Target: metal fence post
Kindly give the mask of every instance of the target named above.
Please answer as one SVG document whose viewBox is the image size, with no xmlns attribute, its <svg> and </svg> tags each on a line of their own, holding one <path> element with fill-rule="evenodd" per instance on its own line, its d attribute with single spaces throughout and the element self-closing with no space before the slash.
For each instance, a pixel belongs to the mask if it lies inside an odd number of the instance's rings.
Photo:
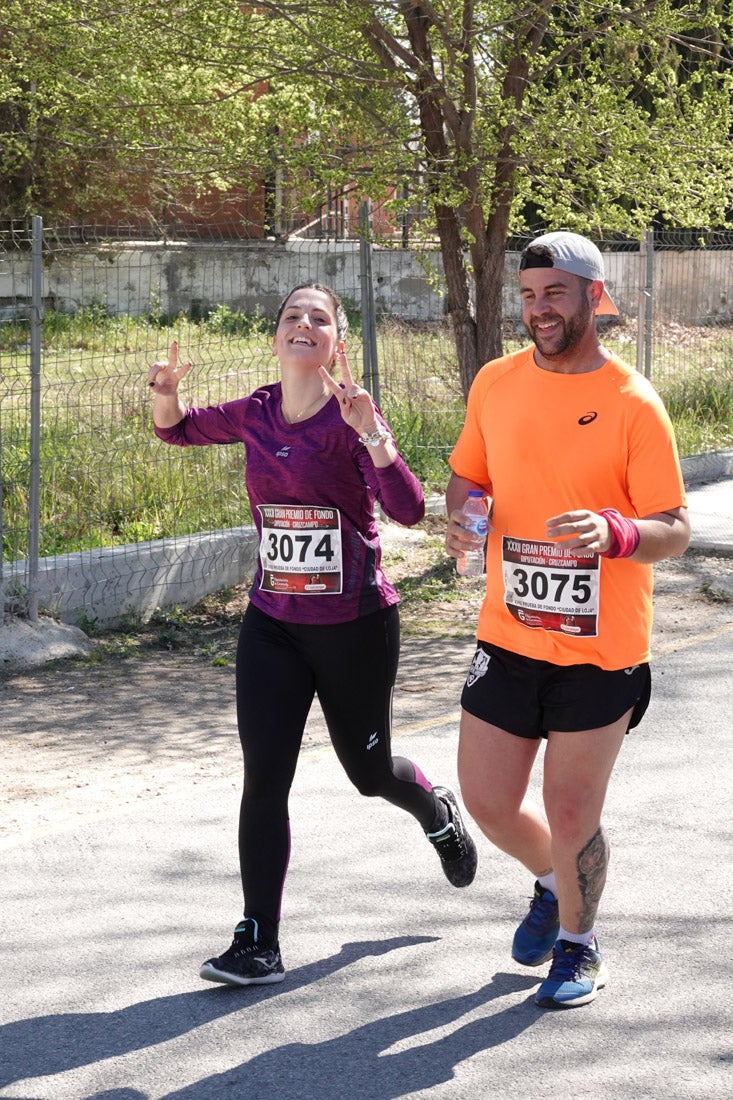
<svg viewBox="0 0 733 1100">
<path fill-rule="evenodd" d="M 3 518 L 3 466 L 2 443 L 2 421 L 0 417 L 0 629 L 3 625 L 5 616 L 4 614 L 5 604 L 4 571 L 4 541 Z"/>
<path fill-rule="evenodd" d="M 43 224 L 41 216 L 32 216 L 31 312 L 30 327 L 31 392 L 30 397 L 30 469 L 28 535 L 28 617 L 31 622 L 38 622 L 38 588 L 40 516 L 40 445 L 41 423 L 41 328 L 43 309 Z"/>
<path fill-rule="evenodd" d="M 652 332 L 653 310 L 654 248 L 654 230 L 650 228 L 643 233 L 640 245 L 641 280 L 640 285 L 636 365 L 637 370 L 644 373 L 646 378 L 651 378 L 651 364 L 653 341 Z"/>
<path fill-rule="evenodd" d="M 380 403 L 378 357 L 376 333 L 376 318 L 372 266 L 372 211 L 371 200 L 365 198 L 359 206 L 360 252 L 360 279 L 364 376 L 364 385 L 371 395 L 376 404 Z"/>
</svg>

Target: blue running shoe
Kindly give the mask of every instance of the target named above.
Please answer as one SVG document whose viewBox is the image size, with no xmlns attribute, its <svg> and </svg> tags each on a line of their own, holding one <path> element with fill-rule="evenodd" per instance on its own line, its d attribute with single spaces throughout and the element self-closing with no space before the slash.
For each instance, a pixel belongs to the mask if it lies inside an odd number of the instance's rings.
<svg viewBox="0 0 733 1100">
<path fill-rule="evenodd" d="M 258 930 L 258 922 L 253 918 L 245 918 L 235 929 L 233 941 L 229 949 L 220 956 L 208 960 L 200 967 L 200 977 L 206 980 L 236 986 L 244 986 L 252 984 L 267 984 L 280 982 L 285 978 L 284 969 L 278 945 L 267 946 L 259 943 Z"/>
<path fill-rule="evenodd" d="M 590 1002 L 595 999 L 598 990 L 606 984 L 607 972 L 595 938 L 590 945 L 585 945 L 563 940 L 558 940 L 553 953 L 553 959 L 548 977 L 540 986 L 535 998 L 535 1003 L 541 1007 L 554 1009 L 576 1007 Z"/>
<path fill-rule="evenodd" d="M 529 912 L 517 929 L 514 937 L 512 949 L 512 958 L 523 965 L 530 966 L 538 966 L 547 960 L 552 954 L 560 926 L 557 899 L 551 891 L 544 889 L 539 882 L 535 882 L 534 895 L 530 903 Z"/>
</svg>

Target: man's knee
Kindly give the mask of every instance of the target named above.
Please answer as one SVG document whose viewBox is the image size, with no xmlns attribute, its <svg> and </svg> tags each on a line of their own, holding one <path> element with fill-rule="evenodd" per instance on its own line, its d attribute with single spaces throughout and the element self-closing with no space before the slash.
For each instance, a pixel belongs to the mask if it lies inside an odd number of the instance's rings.
<svg viewBox="0 0 733 1100">
<path fill-rule="evenodd" d="M 603 801 L 591 792 L 570 788 L 545 792 L 544 802 L 546 815 L 554 843 L 577 850 L 600 829 Z"/>
<path fill-rule="evenodd" d="M 510 826 L 521 805 L 521 799 L 517 802 L 507 796 L 506 792 L 481 783 L 476 777 L 469 774 L 461 774 L 459 769 L 459 781 L 463 802 L 468 813 L 489 837 Z"/>
</svg>

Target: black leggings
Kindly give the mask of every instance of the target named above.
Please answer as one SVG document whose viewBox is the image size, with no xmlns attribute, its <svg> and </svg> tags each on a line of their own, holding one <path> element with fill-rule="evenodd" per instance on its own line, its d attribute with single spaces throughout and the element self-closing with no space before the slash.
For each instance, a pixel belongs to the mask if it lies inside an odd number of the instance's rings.
<svg viewBox="0 0 733 1100">
<path fill-rule="evenodd" d="M 429 782 L 411 761 L 391 755 L 391 709 L 399 655 L 399 616 L 397 606 L 339 625 L 304 625 L 279 622 L 249 604 L 239 634 L 236 671 L 238 724 L 244 759 L 244 782 L 239 825 L 239 853 L 246 915 L 254 917 L 275 936 L 290 848 L 288 801 L 307 717 L 315 694 L 319 697 L 334 749 L 349 779 L 363 795 L 379 796 L 411 813 L 427 833 L 439 821 L 440 806 Z"/>
</svg>

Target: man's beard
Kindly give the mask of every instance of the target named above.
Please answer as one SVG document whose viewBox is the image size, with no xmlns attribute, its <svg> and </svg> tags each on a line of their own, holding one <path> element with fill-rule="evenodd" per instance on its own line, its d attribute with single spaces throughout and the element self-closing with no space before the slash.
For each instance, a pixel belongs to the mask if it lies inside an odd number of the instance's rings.
<svg viewBox="0 0 733 1100">
<path fill-rule="evenodd" d="M 557 318 L 562 326 L 562 333 L 559 339 L 553 337 L 553 345 L 549 351 L 543 347 L 541 333 L 537 334 L 536 329 L 537 322 L 532 326 L 524 324 L 528 334 L 542 355 L 549 359 L 565 355 L 568 352 L 573 350 L 580 344 L 588 329 L 593 315 L 590 303 L 586 301 L 569 319 Z"/>
</svg>

